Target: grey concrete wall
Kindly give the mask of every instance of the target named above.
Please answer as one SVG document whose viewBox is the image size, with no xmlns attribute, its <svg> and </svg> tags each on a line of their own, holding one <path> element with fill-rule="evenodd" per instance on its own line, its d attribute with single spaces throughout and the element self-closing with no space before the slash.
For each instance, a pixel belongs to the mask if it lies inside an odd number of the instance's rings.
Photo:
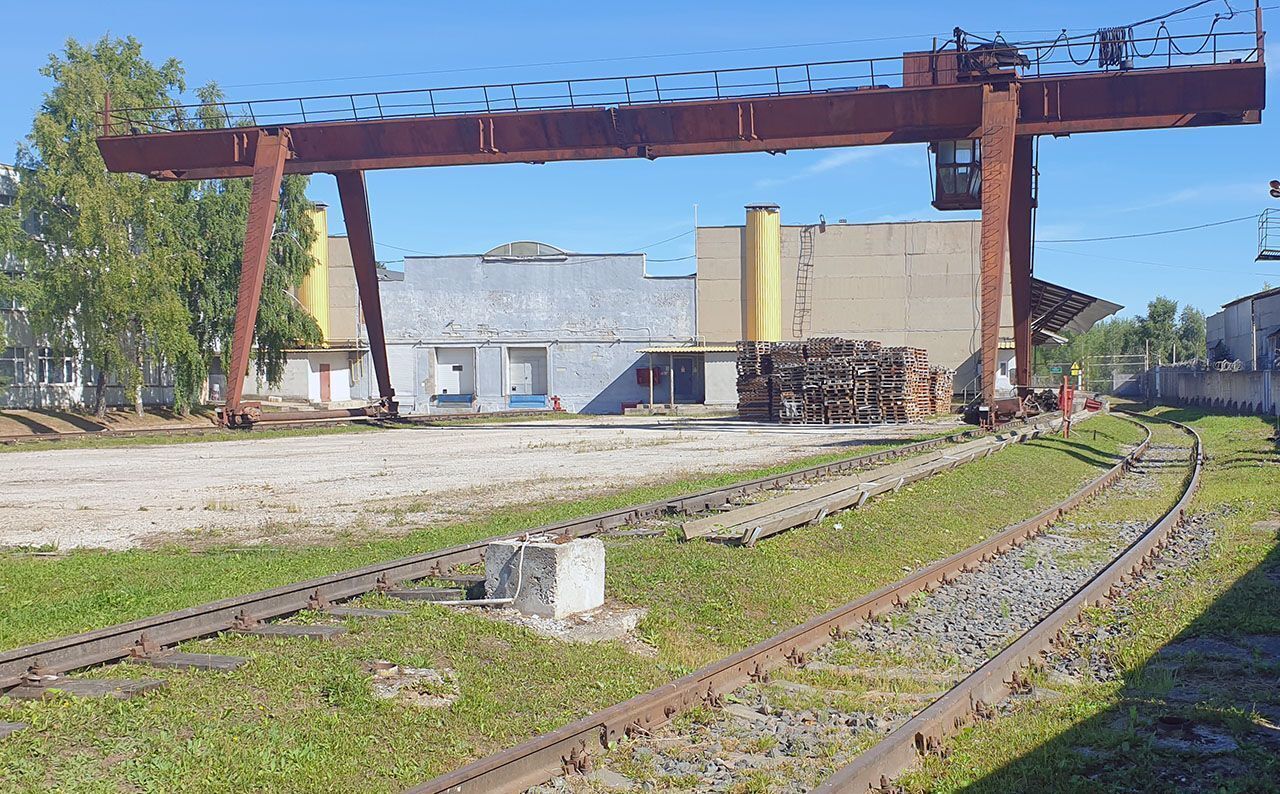
<svg viewBox="0 0 1280 794">
<path fill-rule="evenodd" d="M 1280 381 L 1272 370 L 1232 372 L 1200 371 L 1161 367 L 1152 370 L 1146 374 L 1147 387 L 1153 399 L 1158 402 L 1199 405 L 1233 411 L 1271 415 L 1278 415 L 1275 390 Z"/>
<path fill-rule="evenodd" d="M 640 349 L 660 344 L 689 343 L 694 339 L 694 291 L 692 278 L 650 278 L 644 274 L 644 256 L 573 254 L 551 260 L 503 260 L 472 256 L 406 257 L 404 279 L 380 282 L 393 383 L 403 410 L 424 413 L 432 409 L 431 398 L 436 392 L 433 349 L 438 346 L 474 346 L 477 355 L 474 411 L 502 410 L 508 407 L 507 347 L 548 347 L 547 395 L 559 396 L 566 410 L 599 413 L 619 413 L 622 403 L 648 400 L 647 388 L 636 385 L 635 368 L 648 365 Z"/>
<path fill-rule="evenodd" d="M 962 388 L 976 377 L 979 334 L 980 221 L 947 221 L 874 224 L 828 224 L 825 233 L 815 229 L 810 323 L 805 336 L 841 336 L 876 339 L 888 345 L 912 345 L 929 350 L 931 363 L 957 369 L 956 388 Z M 701 227 L 697 230 L 699 335 L 709 343 L 734 342 L 744 336 L 742 267 L 744 227 Z M 801 226 L 783 226 L 781 232 L 783 338 L 792 339 L 801 234 Z M 1002 336 L 1012 336 L 1009 284 L 1005 279 Z"/>
</svg>

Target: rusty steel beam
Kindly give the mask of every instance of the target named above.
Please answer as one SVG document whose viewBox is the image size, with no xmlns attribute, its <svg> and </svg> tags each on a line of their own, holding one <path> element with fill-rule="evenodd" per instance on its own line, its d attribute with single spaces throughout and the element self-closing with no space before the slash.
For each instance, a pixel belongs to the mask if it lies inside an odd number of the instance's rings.
<svg viewBox="0 0 1280 794">
<path fill-rule="evenodd" d="M 289 155 L 289 132 L 283 131 L 254 130 L 255 139 L 251 194 L 242 258 L 241 276 L 238 290 L 226 400 L 221 416 L 222 424 L 243 424 L 240 404 L 252 345 L 264 275 L 274 229 L 284 168 Z"/>
<path fill-rule="evenodd" d="M 389 371 L 370 215 L 364 173 L 360 171 L 342 171 L 335 174 L 337 181 L 356 278 L 360 301 L 369 338 L 370 351 L 372 356 L 383 409 L 391 413 L 397 412 Z"/>
<path fill-rule="evenodd" d="M 984 405 L 993 407 L 1003 292 L 1003 280 L 1007 250 L 1010 198 L 1017 121 L 1019 88 L 1016 82 L 983 85 L 983 123 L 981 136 L 982 178 L 982 210 L 980 248 L 981 385 Z"/>
<path fill-rule="evenodd" d="M 474 164 L 671 156 L 904 143 L 975 137 L 982 125 L 982 85 L 961 84 L 904 88 L 878 88 L 766 98 L 704 100 L 606 108 L 537 110 L 471 115 L 291 124 L 294 155 L 285 169 L 288 174 Z M 1258 62 L 1021 79 L 1020 134 L 1063 134 L 1176 127 L 1257 123 L 1265 103 L 1265 67 Z M 97 142 L 109 170 L 178 179 L 250 176 L 255 155 L 258 128 L 231 128 L 100 137 Z"/>
<path fill-rule="evenodd" d="M 1030 392 L 1032 364 L 1032 238 L 1034 201 L 1033 192 L 1033 152 L 1034 138 L 1019 137 L 1015 139 L 1012 166 L 1011 202 L 1008 225 L 1008 237 L 1013 329 L 1016 361 L 1016 371 L 1013 378 L 1019 398 L 1024 397 Z"/>
</svg>

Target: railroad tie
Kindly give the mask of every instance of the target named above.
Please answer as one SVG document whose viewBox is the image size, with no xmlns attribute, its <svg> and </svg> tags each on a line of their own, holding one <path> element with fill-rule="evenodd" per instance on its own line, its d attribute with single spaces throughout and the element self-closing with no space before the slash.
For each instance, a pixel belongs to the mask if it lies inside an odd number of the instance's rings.
<svg viewBox="0 0 1280 794">
<path fill-rule="evenodd" d="M 180 669 L 190 669 L 225 672 L 235 670 L 247 663 L 248 659 L 244 657 L 206 653 L 192 653 L 173 651 L 130 657 L 131 662 L 159 668 Z"/>
<path fill-rule="evenodd" d="M 382 609 L 334 606 L 324 609 L 324 613 L 335 617 L 354 618 L 384 618 L 408 615 L 408 611 L 395 609 Z"/>
<path fill-rule="evenodd" d="M 346 627 L 335 625 L 297 625 L 263 624 L 250 628 L 234 630 L 238 633 L 254 636 L 267 637 L 305 638 L 326 641 L 331 641 L 338 636 L 346 633 Z"/>
<path fill-rule="evenodd" d="M 0 740 L 26 729 L 28 727 L 25 723 L 15 722 L 0 722 Z"/>
<path fill-rule="evenodd" d="M 383 592 L 389 597 L 404 601 L 423 602 L 457 601 L 466 600 L 469 596 L 469 591 L 461 588 L 439 587 L 394 587 Z"/>
<path fill-rule="evenodd" d="M 20 685 L 7 691 L 5 695 L 14 699 L 38 700 L 62 694 L 85 698 L 102 698 L 109 697 L 121 700 L 126 700 L 142 693 L 163 688 L 168 685 L 165 681 L 156 679 L 69 679 L 55 678 L 50 681 Z"/>
</svg>

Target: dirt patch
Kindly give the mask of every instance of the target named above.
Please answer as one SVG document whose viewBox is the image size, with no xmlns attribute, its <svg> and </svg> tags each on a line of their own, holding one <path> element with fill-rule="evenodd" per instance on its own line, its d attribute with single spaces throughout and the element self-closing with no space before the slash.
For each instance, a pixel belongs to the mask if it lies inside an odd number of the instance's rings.
<svg viewBox="0 0 1280 794">
<path fill-rule="evenodd" d="M 452 704 L 459 696 L 458 684 L 452 671 L 429 668 L 418 668 L 398 665 L 385 660 L 375 660 L 365 666 L 372 675 L 371 688 L 376 699 L 393 700 L 408 705 L 426 708 L 445 708 Z"/>
<path fill-rule="evenodd" d="M 404 534 L 430 524 L 463 520 L 514 505 L 576 498 L 710 473 L 773 465 L 805 456 L 846 451 L 855 455 L 860 445 L 901 441 L 948 425 L 831 428 L 762 426 L 719 420 L 663 420 L 611 417 L 541 423 L 407 429 L 375 433 L 229 441 L 213 444 L 80 450 L 41 450 L 0 457 L 0 476 L 7 484 L 0 503 L 0 546 L 129 548 L 173 544 L 194 548 L 262 543 L 323 545 L 347 538 Z"/>
</svg>

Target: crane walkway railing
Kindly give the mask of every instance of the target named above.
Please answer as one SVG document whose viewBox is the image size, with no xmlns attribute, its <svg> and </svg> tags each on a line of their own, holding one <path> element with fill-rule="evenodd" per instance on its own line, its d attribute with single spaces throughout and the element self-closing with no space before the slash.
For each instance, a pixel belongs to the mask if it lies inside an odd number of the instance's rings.
<svg viewBox="0 0 1280 794">
<path fill-rule="evenodd" d="M 241 126 L 269 126 L 589 108 L 726 99 L 747 99 L 903 87 L 904 81 L 902 54 L 883 57 L 657 74 L 322 95 L 135 108 L 106 108 L 105 135 L 124 135 Z M 1174 35 L 1162 26 L 1153 37 L 1126 39 L 1124 57 L 1116 60 L 1113 41 L 1104 55 L 1099 32 L 1069 38 L 1064 34 L 1052 41 L 987 45 L 989 52 L 1016 52 L 1027 58 L 1018 73 L 1027 78 L 1255 61 L 1262 57 L 1260 30 L 1217 30 L 1216 26 L 1204 33 Z M 937 54 L 956 53 L 943 48 Z"/>
</svg>

